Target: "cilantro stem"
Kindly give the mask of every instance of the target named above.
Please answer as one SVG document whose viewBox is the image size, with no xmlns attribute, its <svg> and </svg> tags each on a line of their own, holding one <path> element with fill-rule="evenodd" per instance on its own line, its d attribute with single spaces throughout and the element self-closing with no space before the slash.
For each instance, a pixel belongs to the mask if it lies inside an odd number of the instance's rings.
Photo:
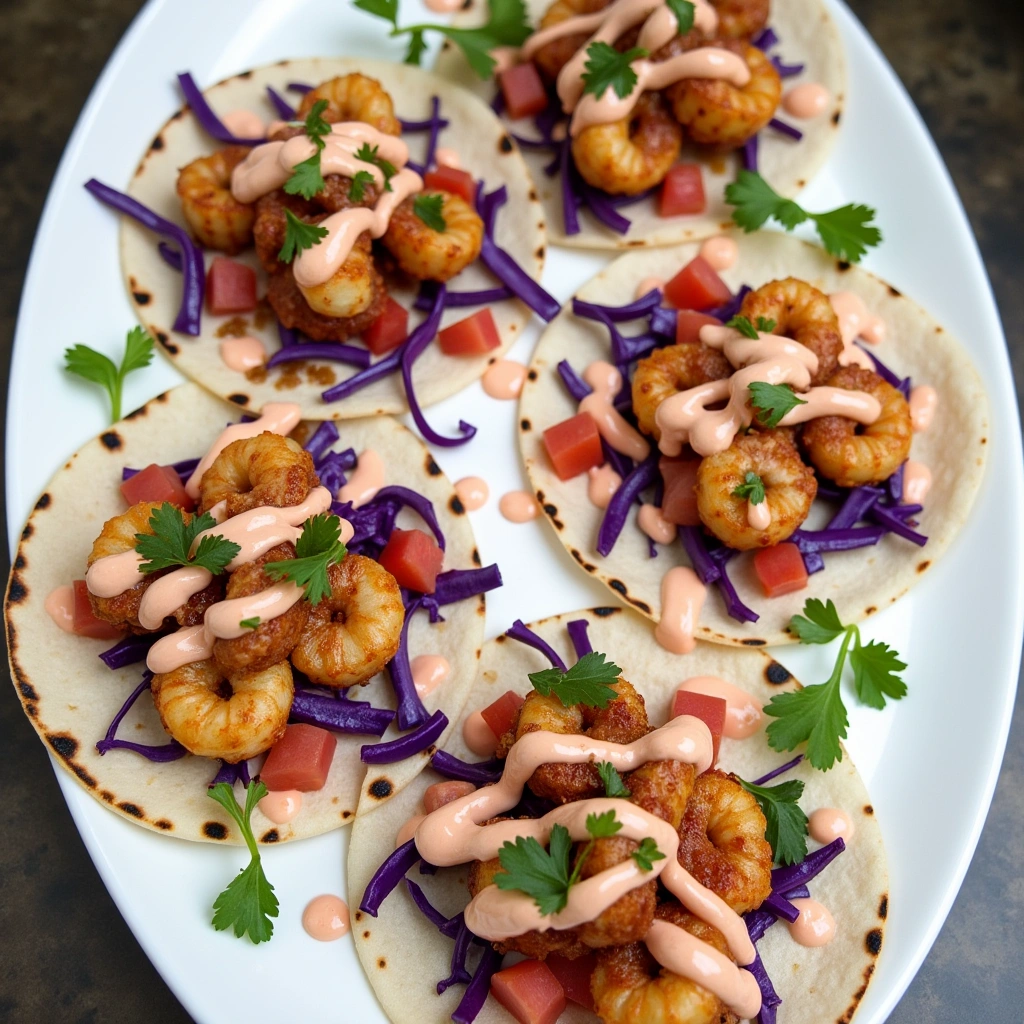
<svg viewBox="0 0 1024 1024">
<path fill-rule="evenodd" d="M 582 868 L 592 852 L 597 840 L 595 838 L 591 838 L 583 850 L 569 879 L 567 888 L 571 888 L 579 879 Z"/>
</svg>

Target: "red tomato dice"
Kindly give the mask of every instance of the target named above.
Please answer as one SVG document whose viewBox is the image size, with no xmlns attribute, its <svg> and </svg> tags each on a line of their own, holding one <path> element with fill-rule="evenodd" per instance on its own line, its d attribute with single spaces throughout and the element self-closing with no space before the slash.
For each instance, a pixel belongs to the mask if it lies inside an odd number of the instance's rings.
<svg viewBox="0 0 1024 1024">
<path fill-rule="evenodd" d="M 382 355 L 393 350 L 408 337 L 408 310 L 388 295 L 382 314 L 362 333 L 362 338 L 369 351 L 375 355 Z"/>
<path fill-rule="evenodd" d="M 468 317 L 442 329 L 438 335 L 438 345 L 444 354 L 454 356 L 475 356 L 484 354 L 499 347 L 501 343 L 491 310 L 485 307 Z"/>
<path fill-rule="evenodd" d="M 722 321 L 709 315 L 691 310 L 680 310 L 677 315 L 676 344 L 697 343 L 701 342 L 699 334 L 701 327 L 708 325 L 721 325 Z"/>
<path fill-rule="evenodd" d="M 459 196 L 472 206 L 475 200 L 476 183 L 470 173 L 461 169 L 442 165 L 424 174 L 424 187 L 426 191 L 438 190 Z"/>
<path fill-rule="evenodd" d="M 459 780 L 449 780 L 433 784 L 424 792 L 423 801 L 425 810 L 428 814 L 449 803 L 475 791 L 476 787 L 471 783 Z"/>
<path fill-rule="evenodd" d="M 206 291 L 206 302 L 209 312 L 215 315 L 249 312 L 255 309 L 257 304 L 256 285 L 256 276 L 253 269 L 232 259 L 218 256 L 212 262 L 207 274 Z"/>
<path fill-rule="evenodd" d="M 131 506 L 143 501 L 152 502 L 169 502 L 191 512 L 195 507 L 195 500 L 189 496 L 179 475 L 173 466 L 160 466 L 154 462 L 121 484 L 121 493 L 127 503 Z"/>
<path fill-rule="evenodd" d="M 672 719 L 681 715 L 689 715 L 701 719 L 708 727 L 711 733 L 713 742 L 713 757 L 711 768 L 717 763 L 722 735 L 724 730 L 727 713 L 727 703 L 725 699 L 682 689 L 677 691 L 673 702 L 671 714 Z"/>
<path fill-rule="evenodd" d="M 491 995 L 521 1024 L 554 1024 L 566 1007 L 565 993 L 552 971 L 541 961 L 528 959 L 496 973 L 491 980 Z"/>
<path fill-rule="evenodd" d="M 514 691 L 509 690 L 486 708 L 481 711 L 481 716 L 498 740 L 513 727 L 518 710 L 525 703 L 525 699 Z"/>
<path fill-rule="evenodd" d="M 381 566 L 391 573 L 402 587 L 425 594 L 432 594 L 436 586 L 436 579 L 443 565 L 444 554 L 433 538 L 421 530 L 415 529 L 407 530 L 395 529 L 378 559 Z"/>
<path fill-rule="evenodd" d="M 590 985 L 591 976 L 596 965 L 596 957 L 592 953 L 571 960 L 557 954 L 549 954 L 544 961 L 561 985 L 567 999 L 593 1011 L 594 1005 Z"/>
<path fill-rule="evenodd" d="M 775 597 L 784 595 L 806 588 L 808 581 L 808 575 L 803 558 L 796 543 L 784 542 L 772 547 L 758 550 L 754 556 L 754 569 L 767 597 Z"/>
<path fill-rule="evenodd" d="M 701 522 L 698 510 L 695 489 L 700 460 L 695 458 L 673 458 L 663 457 L 658 461 L 664 484 L 662 503 L 662 515 L 670 522 L 680 526 L 698 526 Z"/>
<path fill-rule="evenodd" d="M 702 213 L 706 207 L 706 203 L 701 166 L 694 164 L 677 164 L 670 168 L 663 182 L 659 198 L 659 215 L 663 217 L 671 217 L 679 215 Z"/>
<path fill-rule="evenodd" d="M 597 423 L 592 416 L 584 412 L 547 429 L 543 433 L 543 442 L 554 470 L 561 480 L 567 480 L 602 464 L 604 459 Z"/>
<path fill-rule="evenodd" d="M 500 74 L 500 84 L 505 103 L 506 110 L 510 118 L 517 119 L 538 114 L 548 106 L 548 97 L 544 85 L 536 68 L 531 62 L 514 66 Z"/>
<path fill-rule="evenodd" d="M 731 292 L 713 268 L 702 257 L 697 256 L 664 286 L 664 293 L 666 300 L 679 309 L 702 310 L 722 305 L 732 297 Z"/>
<path fill-rule="evenodd" d="M 336 746 L 336 738 L 332 733 L 322 728 L 307 724 L 293 724 L 287 726 L 283 737 L 274 744 L 260 772 L 260 779 L 270 791 L 298 790 L 302 792 L 309 792 L 321 790 L 326 783 Z"/>
<path fill-rule="evenodd" d="M 73 622 L 72 626 L 74 634 L 97 639 L 113 639 L 121 637 L 124 631 L 110 623 L 95 616 L 89 598 L 89 593 L 85 580 L 73 580 L 74 601 Z"/>
</svg>

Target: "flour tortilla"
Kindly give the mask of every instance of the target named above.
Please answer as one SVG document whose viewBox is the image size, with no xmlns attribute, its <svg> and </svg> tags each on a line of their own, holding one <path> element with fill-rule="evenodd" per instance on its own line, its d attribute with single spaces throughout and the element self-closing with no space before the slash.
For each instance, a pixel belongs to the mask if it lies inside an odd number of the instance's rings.
<svg viewBox="0 0 1024 1024">
<path fill-rule="evenodd" d="M 825 555 L 826 569 L 811 576 L 807 589 L 767 600 L 755 576 L 750 552 L 731 560 L 728 572 L 743 602 L 760 614 L 759 622 L 742 624 L 727 615 L 719 593 L 711 586 L 696 632 L 697 637 L 719 643 L 755 646 L 795 641 L 785 627 L 808 598 L 833 599 L 844 622 L 857 622 L 894 603 L 934 566 L 968 518 L 983 475 L 988 435 L 987 400 L 980 380 L 964 348 L 922 309 L 889 285 L 865 271 L 833 259 L 820 248 L 777 232 L 735 236 L 740 249 L 736 266 L 721 275 L 734 291 L 744 282 L 753 287 L 791 275 L 808 281 L 827 293 L 846 290 L 862 297 L 869 311 L 885 319 L 887 340 L 871 350 L 896 373 L 938 390 L 938 411 L 929 432 L 914 435 L 911 458 L 929 466 L 935 479 L 920 519 L 920 530 L 930 539 L 924 548 L 888 534 L 877 546 Z M 658 558 L 649 558 L 647 539 L 637 527 L 635 507 L 608 558 L 595 554 L 596 537 L 604 513 L 588 500 L 586 475 L 563 483 L 552 471 L 542 444 L 541 431 L 578 411 L 555 370 L 559 361 L 566 358 L 580 373 L 591 361 L 608 358 L 608 334 L 600 324 L 574 317 L 569 306 L 551 323 L 538 344 L 520 403 L 520 448 L 531 483 L 557 535 L 576 565 L 608 586 L 618 598 L 657 622 L 661 613 L 660 583 L 669 567 L 690 564 L 680 542 L 658 548 Z M 616 260 L 580 290 L 579 297 L 614 306 L 631 301 L 638 284 L 648 276 L 670 277 L 697 253 L 696 244 L 631 255 Z M 830 503 L 817 502 L 806 528 L 819 530 L 827 522 Z M 626 324 L 627 334 L 639 329 Z"/>
<path fill-rule="evenodd" d="M 888 877 L 882 838 L 865 786 L 847 756 L 827 774 L 802 764 L 781 777 L 806 782 L 801 804 L 807 814 L 820 807 L 839 807 L 851 815 L 856 831 L 846 850 L 810 886 L 812 895 L 830 909 L 838 923 L 835 941 L 823 948 L 807 949 L 793 942 L 782 924 L 773 925 L 758 948 L 784 1004 L 783 1019 L 791 1024 L 850 1021 L 874 971 L 888 908 Z M 570 665 L 575 658 L 565 628 L 566 622 L 585 617 L 593 647 L 615 661 L 645 699 L 652 727 L 665 724 L 678 683 L 697 675 L 717 675 L 748 690 L 761 701 L 800 684 L 765 653 L 700 643 L 692 654 L 678 658 L 656 645 L 651 625 L 623 608 L 604 608 L 553 617 L 531 625 Z M 376 920 L 356 911 L 353 932 L 357 953 L 376 995 L 393 1024 L 428 1024 L 446 1022 L 465 990 L 457 985 L 438 998 L 433 985 L 448 974 L 452 945 L 417 910 L 407 892 L 397 890 L 386 899 Z M 393 801 L 375 808 L 361 806 L 349 846 L 348 885 L 354 907 L 380 864 L 393 849 L 397 831 L 413 814 L 422 813 L 421 792 L 439 778 L 428 770 Z M 549 666 L 543 655 L 503 636 L 484 645 L 479 675 L 463 715 L 481 709 L 510 688 L 524 694 L 530 689 L 526 674 Z M 752 781 L 790 758 L 768 749 L 763 730 L 745 741 L 723 740 L 718 766 Z M 452 868 L 430 876 L 410 875 L 446 917 L 463 910 L 467 902 L 466 868 Z M 509 1024 L 513 1018 L 489 998 L 476 1024 Z M 560 1024 L 591 1024 L 597 1018 L 571 1002 Z M 444 747 L 458 757 L 477 760 L 464 746 L 458 728 Z"/>
<path fill-rule="evenodd" d="M 378 79 L 393 98 L 397 115 L 408 120 L 428 118 L 432 96 L 440 96 L 442 113 L 451 123 L 440 135 L 440 144 L 456 149 L 465 168 L 492 190 L 504 184 L 510 198 L 497 217 L 496 240 L 532 278 L 541 279 L 546 243 L 544 216 L 519 151 L 508 143 L 504 127 L 486 104 L 422 69 L 391 62 L 352 58 L 285 61 L 226 79 L 204 92 L 211 106 L 220 115 L 242 108 L 258 113 L 268 123 L 275 115 L 266 95 L 268 84 L 297 104 L 299 97 L 285 88 L 289 82 L 320 83 L 336 76 L 358 72 Z M 204 307 L 200 337 L 175 333 L 171 328 L 181 299 L 181 276 L 160 258 L 156 236 L 125 216 L 121 223 L 122 270 L 137 315 L 180 371 L 210 391 L 252 412 L 268 402 L 286 400 L 299 403 L 306 419 L 350 419 L 381 413 L 404 413 L 408 408 L 400 375 L 392 375 L 339 402 L 325 403 L 320 396 L 326 388 L 358 371 L 344 363 L 317 361 L 288 363 L 275 369 L 244 374 L 229 369 L 219 357 L 220 330 L 236 317 L 211 315 Z M 185 225 L 175 185 L 180 167 L 222 147 L 204 132 L 187 106 L 165 124 L 140 162 L 127 192 L 172 222 Z M 418 400 L 425 408 L 449 397 L 478 379 L 492 359 L 506 351 L 519 337 L 532 313 L 516 299 L 491 304 L 502 346 L 481 357 L 448 357 L 432 344 L 416 362 L 413 377 Z M 263 316 L 245 315 L 239 332 L 260 338 L 270 356 L 280 348 L 276 318 L 268 306 Z M 499 283 L 478 260 L 448 284 L 453 290 L 467 291 L 494 287 Z M 259 295 L 266 294 L 266 277 L 251 247 L 235 258 L 256 269 Z M 406 134 L 412 160 L 423 158 L 427 133 Z M 445 312 L 442 326 L 464 318 L 473 310 L 455 309 Z M 408 289 L 390 293 L 409 308 L 416 291 Z M 207 265 L 219 254 L 211 250 L 205 253 Z M 409 325 L 414 326 L 423 315 L 413 312 Z"/>
<path fill-rule="evenodd" d="M 813 120 L 795 121 L 780 110 L 778 114 L 805 134 L 798 143 L 768 127 L 759 134 L 759 170 L 779 194 L 792 197 L 805 187 L 823 165 L 838 134 L 845 103 L 846 81 L 843 51 L 835 25 L 820 0 L 773 0 L 769 23 L 782 41 L 775 51 L 788 63 L 804 63 L 803 74 L 783 81 L 784 91 L 803 82 L 816 82 L 828 89 L 831 99 L 826 111 Z M 524 155 L 540 194 L 552 243 L 574 248 L 615 250 L 676 244 L 710 236 L 731 225 L 732 208 L 724 203 L 724 191 L 742 166 L 738 152 L 715 159 L 700 147 L 684 142 L 680 161 L 702 163 L 707 207 L 701 214 L 663 219 L 657 212 L 656 195 L 620 211 L 633 223 L 623 236 L 602 225 L 588 211 L 580 212 L 580 233 L 568 237 L 564 231 L 560 176 L 549 177 L 542 169 L 553 159 L 548 151 L 527 150 Z M 478 93 L 489 102 L 494 97 L 494 81 L 482 81 L 469 66 L 460 50 L 446 41 L 436 65 L 437 72 Z M 471 6 L 454 20 L 455 25 L 480 25 L 486 20 L 487 0 L 471 0 Z M 530 20 L 535 27 L 550 4 L 550 0 L 525 0 Z M 512 131 L 529 138 L 537 137 L 531 118 L 508 122 Z"/>
<path fill-rule="evenodd" d="M 101 757 L 94 748 L 119 708 L 140 680 L 143 663 L 112 672 L 96 657 L 114 641 L 86 639 L 63 632 L 47 617 L 43 601 L 55 588 L 83 576 L 88 553 L 105 520 L 126 509 L 119 491 L 122 467 L 169 463 L 202 454 L 236 412 L 192 383 L 185 384 L 154 399 L 72 455 L 41 495 L 24 529 L 8 587 L 5 607 L 11 674 L 28 718 L 58 761 L 94 798 L 135 823 L 178 838 L 239 844 L 243 840 L 227 815 L 205 792 L 220 762 L 190 755 L 166 764 L 153 763 L 130 751 L 114 750 Z M 394 420 L 380 417 L 344 423 L 337 448 L 375 449 L 383 459 L 387 482 L 411 487 L 432 500 L 447 543 L 445 568 L 471 568 L 479 562 L 471 529 L 451 486 L 420 441 Z M 252 816 L 255 835 L 266 844 L 310 837 L 352 822 L 362 787 L 375 781 L 397 792 L 427 764 L 425 753 L 398 764 L 373 767 L 368 780 L 359 756 L 360 746 L 377 738 L 340 735 L 326 787 L 304 795 L 302 812 L 288 825 L 274 825 L 257 809 Z M 424 701 L 432 714 L 441 704 L 451 719 L 456 718 L 470 690 L 483 637 L 484 597 L 446 606 L 444 623 L 429 625 L 426 615 L 417 615 L 410 626 L 409 651 L 442 654 L 452 666 L 448 680 Z M 144 692 L 117 732 L 120 738 L 159 745 L 168 741 L 149 694 Z M 379 706 L 395 706 L 391 686 L 382 673 L 352 696 Z M 399 526 L 423 526 L 416 516 L 403 509 Z M 261 760 L 249 763 L 255 773 Z M 393 726 L 383 738 L 396 736 Z"/>
</svg>

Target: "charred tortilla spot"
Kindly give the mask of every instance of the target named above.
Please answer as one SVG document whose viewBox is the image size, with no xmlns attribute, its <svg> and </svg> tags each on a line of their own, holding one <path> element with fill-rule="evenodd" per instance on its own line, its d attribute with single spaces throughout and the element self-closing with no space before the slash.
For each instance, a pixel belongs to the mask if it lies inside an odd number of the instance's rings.
<svg viewBox="0 0 1024 1024">
<path fill-rule="evenodd" d="M 377 967 L 382 970 L 386 969 L 387 965 L 386 958 L 380 957 L 377 961 Z"/>
<path fill-rule="evenodd" d="M 546 503 L 543 507 L 545 512 L 549 517 L 553 518 L 557 517 L 558 511 L 557 506 L 551 503 Z"/>
<path fill-rule="evenodd" d="M 252 75 L 252 70 L 247 70 L 247 71 L 240 73 L 237 77 L 241 79 L 249 79 Z"/>
<path fill-rule="evenodd" d="M 471 559 L 474 565 L 478 567 L 482 566 L 482 561 L 478 550 L 475 546 L 471 555 Z"/>
<path fill-rule="evenodd" d="M 384 776 L 375 780 L 369 785 L 368 790 L 369 794 L 376 799 L 381 800 L 386 799 L 392 795 L 393 789 L 392 783 Z"/>
<path fill-rule="evenodd" d="M 122 440 L 117 432 L 112 430 L 106 432 L 101 435 L 101 441 L 108 450 L 115 451 L 120 449 L 123 445 Z"/>
<path fill-rule="evenodd" d="M 921 573 L 927 570 L 931 564 L 931 560 L 925 560 L 918 564 L 916 572 Z"/>
<path fill-rule="evenodd" d="M 639 610 L 645 614 L 649 614 L 651 610 L 650 606 L 646 602 L 639 599 L 629 598 L 630 603 Z"/>
<path fill-rule="evenodd" d="M 133 291 L 132 294 L 133 298 L 138 305 L 148 305 L 153 297 L 147 292 L 139 290 L 140 291 Z"/>
<path fill-rule="evenodd" d="M 202 829 L 203 834 L 208 838 L 215 840 L 224 840 L 227 836 L 227 829 L 222 823 L 214 821 L 208 821 L 203 824 Z"/>
<path fill-rule="evenodd" d="M 833 125 L 838 126 L 840 122 L 841 118 L 841 111 L 835 111 L 832 116 L 831 120 Z"/>
<path fill-rule="evenodd" d="M 118 804 L 119 809 L 130 816 L 140 819 L 144 818 L 144 812 L 136 804 L 126 801 Z"/>
<path fill-rule="evenodd" d="M 463 515 L 466 511 L 465 507 L 457 494 L 452 496 L 449 502 L 449 507 L 452 513 L 456 515 Z"/>
<path fill-rule="evenodd" d="M 21 603 L 28 595 L 28 589 L 20 578 L 16 573 L 12 573 L 11 579 L 8 591 L 8 602 L 14 604 Z"/>
<path fill-rule="evenodd" d="M 147 415 L 147 406 L 144 405 L 126 414 L 123 418 L 126 420 L 132 420 Z"/>
<path fill-rule="evenodd" d="M 875 813 L 872 805 L 868 804 L 864 806 L 863 811 L 866 815 L 871 816 Z"/>
<path fill-rule="evenodd" d="M 749 638 L 741 641 L 741 645 L 753 647 L 766 645 L 766 641 L 764 639 L 754 638 Z"/>
<path fill-rule="evenodd" d="M 341 817 L 345 820 L 352 816 L 352 811 L 346 810 L 341 812 Z"/>
<path fill-rule="evenodd" d="M 987 444 L 987 438 L 983 437 L 980 439 L 980 443 L 983 445 Z"/>
<path fill-rule="evenodd" d="M 527 418 L 523 418 L 520 422 L 521 431 L 528 432 L 532 429 L 531 421 Z"/>
<path fill-rule="evenodd" d="M 25 568 L 27 564 L 26 560 L 23 555 L 24 554 L 19 553 L 16 557 L 13 565 L 14 569 L 20 570 Z"/>
<path fill-rule="evenodd" d="M 609 587 L 624 597 L 628 597 L 628 590 L 625 584 L 620 579 L 612 579 L 608 581 Z"/>
<path fill-rule="evenodd" d="M 541 244 L 535 251 L 535 257 L 538 261 L 542 261 L 545 256 L 545 247 Z"/>
<path fill-rule="evenodd" d="M 538 380 L 538 374 L 536 370 L 531 368 L 528 372 L 527 376 L 528 380 L 532 382 Z"/>
<path fill-rule="evenodd" d="M 69 767 L 79 780 L 90 789 L 95 789 L 97 785 L 96 780 L 81 766 L 72 762 L 68 762 Z M 31 717 L 34 717 L 34 705 L 30 705 L 26 710 L 29 711 Z"/>
<path fill-rule="evenodd" d="M 877 607 L 872 605 L 865 609 L 865 614 L 868 615 L 874 614 L 877 610 Z"/>
<path fill-rule="evenodd" d="M 538 200 L 538 196 L 535 188 L 531 188 L 528 196 L 529 200 L 534 202 Z"/>
<path fill-rule="evenodd" d="M 18 683 L 18 688 L 25 700 L 32 701 L 38 701 L 38 695 L 30 683 L 26 681 L 23 681 Z"/>
<path fill-rule="evenodd" d="M 844 272 L 850 269 L 851 265 L 850 261 L 841 260 L 836 262 L 837 271 Z"/>
<path fill-rule="evenodd" d="M 630 248 L 635 248 L 643 246 L 645 244 L 643 240 L 637 239 L 633 239 L 626 242 L 626 246 Z"/>
<path fill-rule="evenodd" d="M 865 969 L 863 974 L 864 980 L 864 984 L 860 986 L 853 996 L 849 1006 L 841 1018 L 837 1019 L 837 1024 L 850 1024 L 859 1004 L 865 993 L 874 969 L 874 964 L 869 964 Z"/>
<path fill-rule="evenodd" d="M 361 910 L 356 910 L 353 915 L 356 922 L 361 922 L 363 914 Z"/>
<path fill-rule="evenodd" d="M 228 396 L 228 400 L 238 405 L 243 406 L 248 405 L 250 399 L 247 395 L 240 393 L 236 393 Z"/>
<path fill-rule="evenodd" d="M 47 734 L 46 738 L 53 749 L 63 760 L 68 761 L 76 754 L 79 745 L 77 740 L 66 734 Z"/>
<path fill-rule="evenodd" d="M 262 843 L 271 844 L 279 841 L 280 837 L 277 828 L 268 830 L 263 836 L 261 836 L 259 841 Z"/>
<path fill-rule="evenodd" d="M 155 827 L 165 831 L 169 831 L 173 830 L 173 823 L 163 818 L 161 818 L 154 822 Z"/>
<path fill-rule="evenodd" d="M 503 644 L 507 638 L 504 634 L 500 634 L 494 638 L 494 643 L 499 644 Z"/>
<path fill-rule="evenodd" d="M 609 617 L 622 611 L 622 609 L 617 607 L 599 606 L 590 610 L 597 616 L 603 618 Z"/>
<path fill-rule="evenodd" d="M 880 901 L 878 911 L 878 916 L 884 920 L 887 918 L 888 902 L 887 894 L 883 894 Z"/>
<path fill-rule="evenodd" d="M 441 476 L 442 470 L 430 454 L 428 452 L 425 462 L 425 469 L 429 476 Z"/>
<path fill-rule="evenodd" d="M 48 508 L 52 502 L 52 498 L 48 492 L 44 492 L 37 501 L 34 509 L 40 510 Z"/>
<path fill-rule="evenodd" d="M 362 934 L 363 939 L 369 939 L 371 933 L 369 930 L 365 930 Z"/>
<path fill-rule="evenodd" d="M 506 154 L 512 152 L 513 148 L 513 143 L 509 136 L 505 133 L 499 141 L 498 147 L 500 152 Z"/>
<path fill-rule="evenodd" d="M 887 286 L 889 292 L 891 296 L 896 297 L 901 297 L 902 293 L 896 288 L 890 284 Z"/>
<path fill-rule="evenodd" d="M 775 661 L 771 661 L 765 671 L 766 678 L 769 684 L 776 685 L 780 685 L 788 681 L 791 677 L 791 673 L 783 666 Z"/>
<path fill-rule="evenodd" d="M 157 135 L 152 141 L 149 148 L 153 151 L 160 151 L 164 149 L 165 145 L 162 135 Z"/>
<path fill-rule="evenodd" d="M 103 790 L 100 794 L 103 800 L 109 803 L 113 803 L 115 798 L 113 793 L 107 790 Z"/>
<path fill-rule="evenodd" d="M 24 526 L 21 536 L 22 540 L 26 540 L 30 538 L 34 531 L 34 525 L 30 522 Z"/>
<path fill-rule="evenodd" d="M 865 944 L 868 951 L 871 955 L 876 956 L 879 954 L 882 944 L 882 931 L 878 927 L 868 932 L 865 939 Z"/>
<path fill-rule="evenodd" d="M 168 335 L 161 331 L 152 331 L 157 340 L 170 355 L 176 355 L 180 352 L 178 346 L 170 341 Z"/>
</svg>

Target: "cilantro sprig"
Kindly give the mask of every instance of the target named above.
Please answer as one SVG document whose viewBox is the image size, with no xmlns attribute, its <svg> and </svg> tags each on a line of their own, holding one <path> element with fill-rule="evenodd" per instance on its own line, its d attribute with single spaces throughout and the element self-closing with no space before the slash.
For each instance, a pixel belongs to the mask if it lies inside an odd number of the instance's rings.
<svg viewBox="0 0 1024 1024">
<path fill-rule="evenodd" d="M 423 23 L 402 27 L 398 26 L 399 0 L 354 0 L 354 7 L 391 23 L 390 37 L 410 36 L 404 61 L 418 66 L 426 49 L 425 34 L 429 32 L 439 32 L 460 47 L 473 70 L 482 79 L 491 78 L 497 63 L 489 52 L 501 46 L 519 47 L 531 33 L 524 0 L 490 0 L 488 21 L 478 28 L 459 28 L 443 24 Z"/>
<path fill-rule="evenodd" d="M 587 59 L 582 79 L 584 84 L 583 95 L 590 93 L 599 98 L 611 87 L 620 99 L 627 97 L 636 86 L 638 79 L 636 72 L 631 65 L 634 60 L 648 56 L 648 51 L 642 48 L 634 47 L 624 52 L 620 52 L 606 42 L 596 41 L 587 47 Z"/>
<path fill-rule="evenodd" d="M 799 780 L 792 780 L 770 787 L 762 787 L 741 779 L 740 784 L 755 797 L 765 817 L 767 826 L 765 836 L 772 849 L 775 862 L 782 864 L 793 864 L 801 862 L 807 855 L 808 819 L 797 803 L 804 792 L 804 783 Z"/>
<path fill-rule="evenodd" d="M 653 861 L 665 859 L 665 854 L 661 853 L 655 840 L 651 837 L 645 837 L 641 842 L 638 849 L 630 854 L 642 871 L 647 872 L 653 870 Z"/>
<path fill-rule="evenodd" d="M 171 567 L 197 565 L 216 575 L 223 573 L 230 562 L 241 550 L 240 545 L 218 535 L 208 535 L 202 538 L 194 554 L 190 554 L 192 545 L 199 534 L 216 526 L 216 522 L 210 514 L 194 515 L 187 523 L 181 509 L 166 501 L 152 511 L 149 521 L 153 534 L 135 534 L 136 552 L 145 559 L 139 566 L 140 571 L 147 574 Z"/>
<path fill-rule="evenodd" d="M 799 405 L 808 403 L 796 395 L 792 387 L 784 384 L 773 384 L 755 381 L 748 385 L 750 396 L 750 403 L 760 424 L 767 428 L 775 428 L 788 412 Z"/>
<path fill-rule="evenodd" d="M 254 630 L 259 627 L 262 619 L 258 616 L 257 616 L 246 619 L 240 620 L 239 624 L 240 628 Z"/>
<path fill-rule="evenodd" d="M 239 827 L 251 855 L 250 864 L 219 894 L 214 903 L 213 927 L 217 930 L 233 929 L 237 938 L 247 933 L 253 944 L 271 940 L 274 925 L 270 919 L 278 916 L 279 902 L 263 870 L 260 854 L 250 823 L 251 814 L 258 801 L 269 793 L 263 782 L 253 781 L 246 788 L 246 798 L 244 810 L 236 802 L 232 786 L 225 782 L 217 783 L 208 790 L 208 796 L 224 807 Z"/>
<path fill-rule="evenodd" d="M 366 188 L 374 183 L 373 175 L 369 172 L 365 171 L 357 171 L 351 181 L 348 197 L 352 202 L 360 202 L 363 200 Z"/>
<path fill-rule="evenodd" d="M 332 593 L 328 571 L 331 565 L 341 561 L 348 551 L 340 539 L 341 522 L 338 516 L 323 513 L 305 520 L 303 530 L 295 545 L 296 558 L 264 564 L 264 571 L 275 580 L 286 579 L 305 589 L 305 597 L 314 606 Z"/>
<path fill-rule="evenodd" d="M 379 168 L 384 176 L 384 191 L 392 191 L 390 180 L 397 172 L 397 168 L 387 160 L 378 154 L 379 146 L 375 145 L 371 146 L 364 142 L 356 152 L 354 157 L 359 161 L 370 164 Z M 357 176 L 363 174 L 369 172 L 357 172 Z"/>
<path fill-rule="evenodd" d="M 285 208 L 286 222 L 285 240 L 278 254 L 278 260 L 285 263 L 290 263 L 300 252 L 319 244 L 328 233 L 327 229 L 315 224 L 309 224 L 295 216 L 292 211 Z"/>
<path fill-rule="evenodd" d="M 848 718 L 840 689 L 840 681 L 848 655 L 854 675 L 854 689 L 861 702 L 875 709 L 883 709 L 887 699 L 898 700 L 907 694 L 907 688 L 899 673 L 907 667 L 895 650 L 879 641 L 862 644 L 859 628 L 854 624 L 844 626 L 831 599 L 824 604 L 816 597 L 805 602 L 804 614 L 791 617 L 790 628 L 803 644 L 825 644 L 841 636 L 842 642 L 832 674 L 827 681 L 795 691 L 775 695 L 765 707 L 765 714 L 777 719 L 766 729 L 769 746 L 778 751 L 789 751 L 807 741 L 806 757 L 815 768 L 826 771 L 843 758 L 840 740 L 847 737 Z"/>
<path fill-rule="evenodd" d="M 588 652 L 566 671 L 552 668 L 530 673 L 528 677 L 536 690 L 544 696 L 554 694 L 565 707 L 581 704 L 602 709 L 616 697 L 616 692 L 612 687 L 622 672 L 621 668 L 606 659 L 604 653 Z"/>
<path fill-rule="evenodd" d="M 668 6 L 675 16 L 678 24 L 678 35 L 685 35 L 693 28 L 695 17 L 695 4 L 687 0 L 666 0 Z"/>
<path fill-rule="evenodd" d="M 109 357 L 83 344 L 78 344 L 64 351 L 66 371 L 103 387 L 109 396 L 111 404 L 111 422 L 117 422 L 121 417 L 123 383 L 128 373 L 149 366 L 153 357 L 153 339 L 143 328 L 136 326 L 127 333 L 124 354 L 118 366 Z"/>
<path fill-rule="evenodd" d="M 611 762 L 604 761 L 598 763 L 596 767 L 605 789 L 605 797 L 620 798 L 627 798 L 631 795 L 631 791 L 624 783 L 620 774 Z"/>
<path fill-rule="evenodd" d="M 876 210 L 863 204 L 850 204 L 822 213 L 815 214 L 807 211 L 794 201 L 779 196 L 760 174 L 754 171 L 740 170 L 736 180 L 727 186 L 725 192 L 726 202 L 735 207 L 732 218 L 747 233 L 760 229 L 768 219 L 773 219 L 788 231 L 809 220 L 813 222 L 825 249 L 836 258 L 858 263 L 869 248 L 878 245 L 882 239 L 882 232 L 873 222 Z"/>
<path fill-rule="evenodd" d="M 439 233 L 445 233 L 447 225 L 443 215 L 444 196 L 439 193 L 435 194 L 417 194 L 413 201 L 413 211 L 416 217 L 422 221 L 426 226 Z"/>
<path fill-rule="evenodd" d="M 752 471 L 747 471 L 743 482 L 732 491 L 732 495 L 741 499 L 746 498 L 752 505 L 758 505 L 765 501 L 766 495 L 764 484 L 761 476 Z"/>
<path fill-rule="evenodd" d="M 321 152 L 325 147 L 324 136 L 329 135 L 331 131 L 331 125 L 322 116 L 328 105 L 327 100 L 317 100 L 306 117 L 303 125 L 306 135 L 315 144 L 316 150 L 308 159 L 297 164 L 294 168 L 291 176 L 283 186 L 285 193 L 301 195 L 308 200 L 324 189 L 325 185 L 321 170 Z"/>
</svg>

